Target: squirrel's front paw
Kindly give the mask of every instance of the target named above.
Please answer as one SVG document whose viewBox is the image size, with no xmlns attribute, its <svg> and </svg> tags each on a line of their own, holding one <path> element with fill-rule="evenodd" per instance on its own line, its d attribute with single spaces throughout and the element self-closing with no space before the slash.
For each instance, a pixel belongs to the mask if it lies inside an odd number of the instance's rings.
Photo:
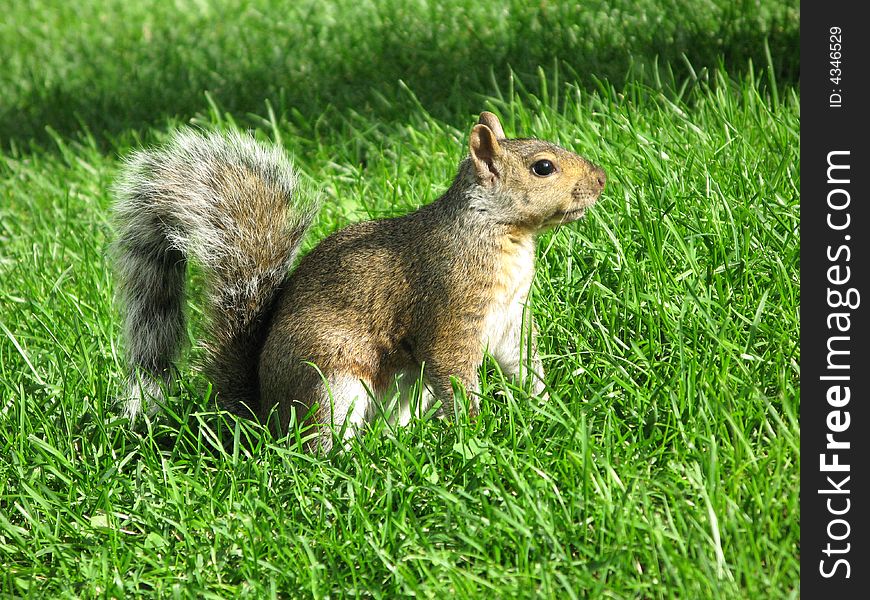
<svg viewBox="0 0 870 600">
<path fill-rule="evenodd" d="M 544 402 L 549 401 L 549 394 L 547 390 L 544 382 L 541 377 L 535 376 L 534 380 L 534 384 L 532 390 L 532 395 L 538 397 Z"/>
</svg>

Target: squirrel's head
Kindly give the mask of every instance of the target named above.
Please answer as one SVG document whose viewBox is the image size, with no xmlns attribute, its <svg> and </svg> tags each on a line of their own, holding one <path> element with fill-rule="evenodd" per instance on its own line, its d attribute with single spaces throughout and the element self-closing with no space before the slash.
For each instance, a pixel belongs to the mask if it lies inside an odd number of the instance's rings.
<svg viewBox="0 0 870 600">
<path fill-rule="evenodd" d="M 470 153 L 466 169 L 467 176 L 473 179 L 471 197 L 476 210 L 487 213 L 497 221 L 514 225 L 533 231 L 538 231 L 579 219 L 588 207 L 595 203 L 604 188 L 606 176 L 603 170 L 584 158 L 551 143 L 535 139 L 507 139 L 498 118 L 490 112 L 483 112 L 471 131 L 469 146 Z"/>
</svg>

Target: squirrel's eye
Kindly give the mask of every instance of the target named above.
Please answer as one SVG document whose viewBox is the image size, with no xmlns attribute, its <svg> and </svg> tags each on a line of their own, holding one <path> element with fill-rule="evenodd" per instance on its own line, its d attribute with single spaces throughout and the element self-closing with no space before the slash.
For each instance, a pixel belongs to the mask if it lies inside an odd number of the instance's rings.
<svg viewBox="0 0 870 600">
<path fill-rule="evenodd" d="M 536 161 L 532 166 L 531 169 L 534 174 L 543 177 L 553 174 L 556 170 L 555 165 L 551 161 L 544 159 Z"/>
</svg>

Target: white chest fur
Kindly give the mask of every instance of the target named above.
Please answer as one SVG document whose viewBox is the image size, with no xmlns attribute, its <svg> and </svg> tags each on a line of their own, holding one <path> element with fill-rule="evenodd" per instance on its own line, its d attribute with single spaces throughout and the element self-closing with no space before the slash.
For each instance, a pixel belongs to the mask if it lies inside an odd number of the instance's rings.
<svg viewBox="0 0 870 600">
<path fill-rule="evenodd" d="M 534 273 L 535 246 L 533 239 L 519 244 L 511 244 L 506 247 L 501 269 L 496 277 L 493 300 L 485 319 L 481 340 L 484 348 L 493 356 L 506 374 L 518 374 L 521 353 L 522 331 L 529 331 L 528 322 L 523 328 L 524 318 L 524 310 Z"/>
</svg>

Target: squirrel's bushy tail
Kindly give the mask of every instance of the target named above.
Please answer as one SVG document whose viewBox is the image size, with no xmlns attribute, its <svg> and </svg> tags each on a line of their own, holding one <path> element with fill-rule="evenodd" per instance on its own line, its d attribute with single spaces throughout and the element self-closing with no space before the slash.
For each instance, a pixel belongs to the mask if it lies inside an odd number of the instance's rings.
<svg viewBox="0 0 870 600">
<path fill-rule="evenodd" d="M 118 271 L 120 295 L 125 307 L 124 328 L 127 356 L 132 372 L 125 412 L 132 418 L 144 409 L 152 413 L 157 408 L 151 399 L 160 400 L 161 384 L 169 384 L 185 331 L 184 298 L 187 259 L 194 259 L 205 272 L 208 322 L 205 337 L 207 355 L 205 369 L 223 405 L 234 412 L 257 411 L 258 397 L 257 362 L 268 313 L 318 207 L 312 199 L 297 200 L 294 196 L 297 178 L 288 158 L 280 148 L 259 143 L 249 135 L 208 133 L 182 130 L 160 149 L 135 153 L 129 160 L 115 188 L 117 199 L 114 210 L 117 237 L 114 248 Z"/>
</svg>

